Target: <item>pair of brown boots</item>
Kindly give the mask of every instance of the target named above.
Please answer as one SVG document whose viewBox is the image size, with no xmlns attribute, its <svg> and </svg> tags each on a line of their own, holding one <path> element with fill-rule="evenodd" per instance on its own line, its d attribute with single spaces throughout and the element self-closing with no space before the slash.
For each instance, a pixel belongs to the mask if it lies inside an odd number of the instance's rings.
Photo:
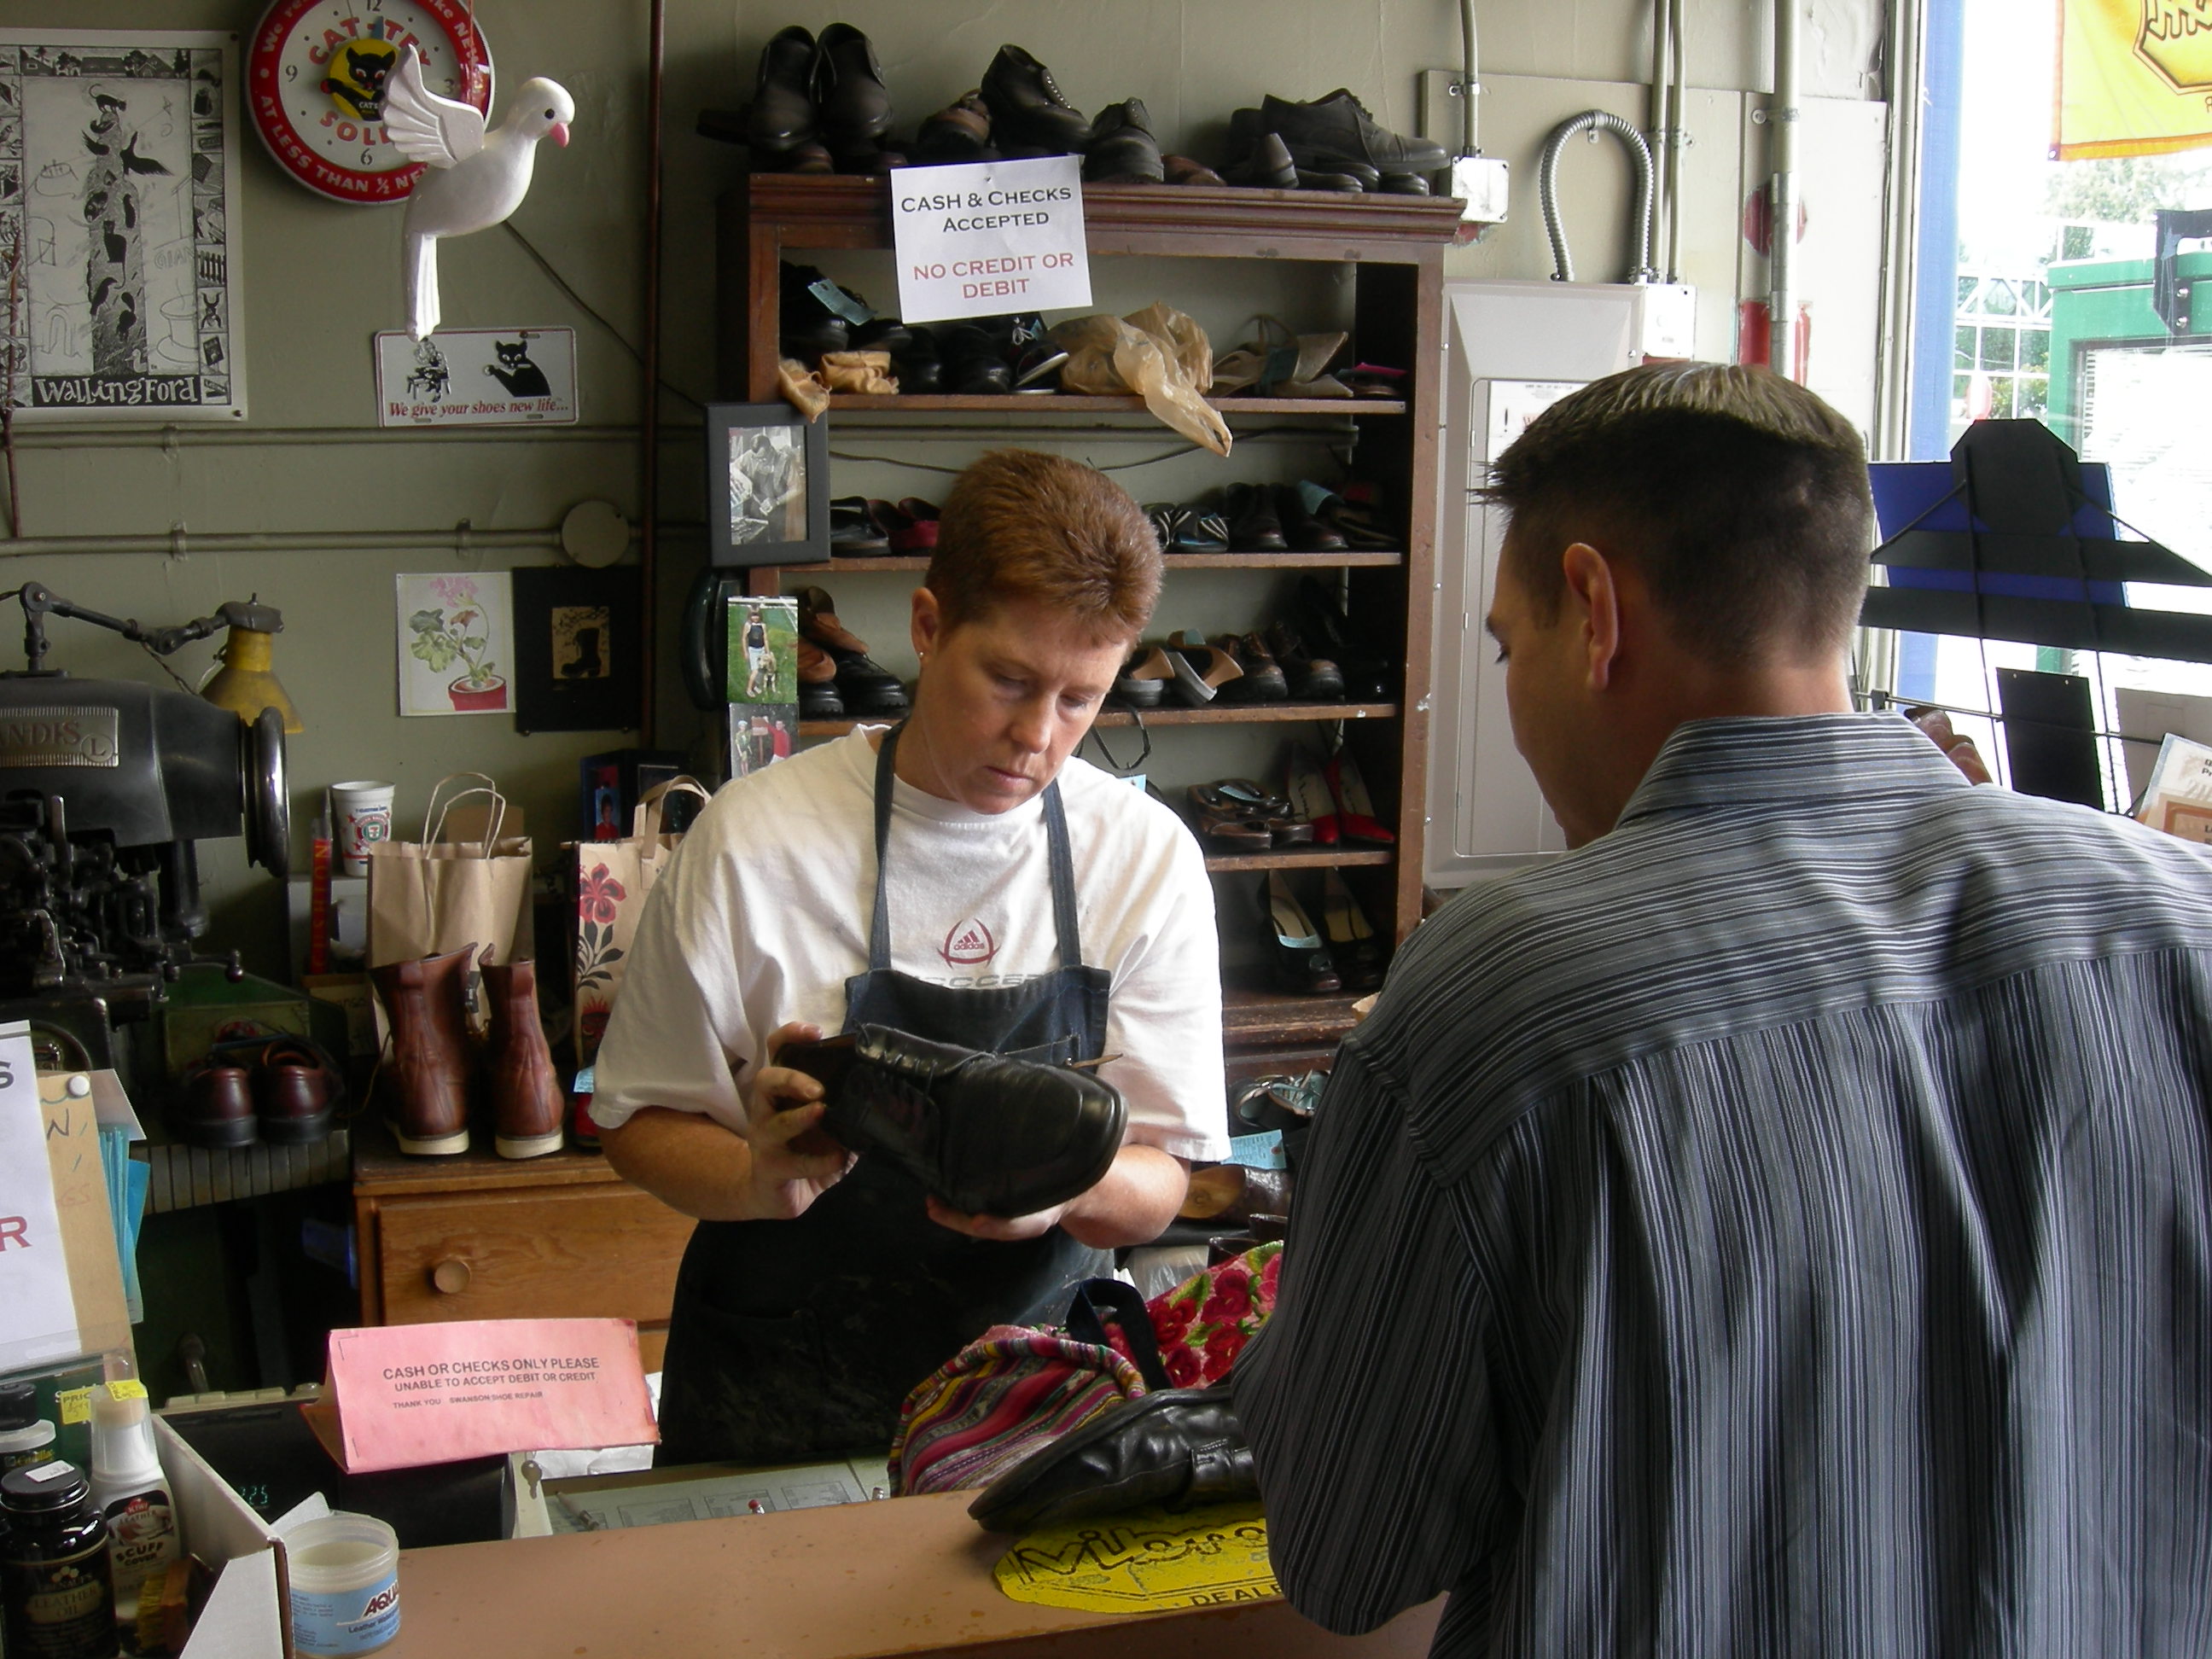
<svg viewBox="0 0 2212 1659">
<path fill-rule="evenodd" d="M 466 1010 L 468 971 L 477 948 L 472 945 L 458 951 L 374 968 L 370 976 L 391 1025 L 382 1077 L 386 1114 L 402 1153 L 444 1157 L 468 1151 L 468 1107 L 476 1061 Z M 533 960 L 522 959 L 502 964 L 485 961 L 481 966 L 490 1006 L 489 1039 L 483 1060 L 498 1154 L 507 1158 L 528 1158 L 562 1150 L 565 1101 L 538 1017 Z"/>
</svg>

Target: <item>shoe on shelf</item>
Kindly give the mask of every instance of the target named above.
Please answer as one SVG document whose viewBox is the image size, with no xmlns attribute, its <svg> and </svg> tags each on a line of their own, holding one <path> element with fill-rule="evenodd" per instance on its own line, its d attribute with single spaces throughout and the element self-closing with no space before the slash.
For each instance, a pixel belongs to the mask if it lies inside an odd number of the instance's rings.
<svg viewBox="0 0 2212 1659">
<path fill-rule="evenodd" d="M 1000 396 L 1012 391 L 1012 375 L 1002 343 L 983 327 L 975 323 L 958 323 L 941 330 L 937 340 L 942 363 L 942 390 L 955 396 Z"/>
<path fill-rule="evenodd" d="M 848 713 L 836 687 L 836 664 L 826 652 L 811 640 L 802 637 L 797 642 L 797 673 L 799 711 L 802 720 L 843 720 Z"/>
<path fill-rule="evenodd" d="M 1138 646 L 1115 678 L 1112 699 L 1133 708 L 1156 708 L 1164 701 L 1167 687 L 1176 680 L 1176 671 L 1167 652 L 1157 645 Z"/>
<path fill-rule="evenodd" d="M 754 170 L 780 170 L 787 156 L 818 136 L 818 113 L 813 95 L 817 46 L 814 35 L 804 27 L 792 24 L 778 31 L 763 48 L 759 63 L 756 90 L 746 116 L 746 141 L 753 150 Z"/>
<path fill-rule="evenodd" d="M 1083 177 L 1086 183 L 1164 183 L 1164 162 L 1157 139 L 1150 130 L 1148 112 L 1140 99 L 1130 98 L 1103 109 L 1092 123 L 1091 137 L 1085 153 Z"/>
<path fill-rule="evenodd" d="M 215 1149 L 253 1146 L 257 1139 L 256 1108 L 250 1070 L 233 1054 L 211 1054 L 185 1068 L 180 1081 L 181 1100 L 176 1123 L 181 1136 L 192 1146 Z"/>
<path fill-rule="evenodd" d="M 1176 1512 L 1194 1506 L 1253 1499 L 1259 1495 L 1249 1449 L 1236 1415 L 1229 1382 L 1200 1389 L 1164 1389 L 1108 1408 L 1047 1444 L 991 1481 L 972 1499 L 968 1513 L 986 1530 L 1013 1534 L 1154 1506 Z"/>
<path fill-rule="evenodd" d="M 304 1038 L 290 1037 L 276 1040 L 262 1049 L 253 1066 L 254 1111 L 261 1139 L 269 1144 L 311 1144 L 328 1136 L 334 1109 L 343 1103 L 345 1091 L 342 1075 L 334 1060 L 317 1045 Z"/>
<path fill-rule="evenodd" d="M 1258 634 L 1214 635 L 1209 642 L 1229 653 L 1241 670 L 1239 677 L 1227 684 L 1219 693 L 1224 701 L 1242 702 L 1284 702 L 1290 697 L 1285 675 Z"/>
<path fill-rule="evenodd" d="M 1363 993 L 1381 988 L 1388 965 L 1388 951 L 1336 869 L 1324 872 L 1322 903 L 1324 935 L 1346 989 Z"/>
<path fill-rule="evenodd" d="M 1309 575 L 1299 583 L 1293 614 L 1301 635 L 1337 663 L 1342 673 L 1346 699 L 1355 702 L 1388 701 L 1396 667 L 1385 653 L 1359 635 L 1330 587 Z"/>
<path fill-rule="evenodd" d="M 928 1041 L 884 1025 L 863 1024 L 842 1036 L 782 1047 L 775 1062 L 811 1075 L 824 1085 L 827 1107 L 820 1127 L 849 1151 L 890 1158 L 947 1205 L 964 1213 L 1012 1218 L 1048 1209 L 1088 1190 L 1107 1172 L 1120 1148 L 1127 1122 L 1127 1107 L 1118 1091 L 1087 1069 L 1041 1064 Z"/>
<path fill-rule="evenodd" d="M 904 714 L 911 706 L 908 693 L 897 678 L 867 656 L 866 643 L 846 629 L 837 617 L 831 596 L 817 586 L 798 589 L 799 629 L 802 638 L 820 648 L 833 662 L 835 690 L 847 716 L 856 718 Z"/>
<path fill-rule="evenodd" d="M 1162 160 L 1164 181 L 1170 184 L 1222 187 L 1226 182 L 1220 173 L 1190 157 L 1176 155 L 1164 155 Z"/>
<path fill-rule="evenodd" d="M 1177 532 L 1188 510 L 1178 503 L 1146 503 L 1143 509 L 1163 553 L 1171 550 Z"/>
<path fill-rule="evenodd" d="M 818 136 L 841 163 L 849 159 L 874 158 L 894 119 L 892 105 L 875 49 L 866 35 L 848 23 L 834 22 L 823 31 L 817 40 L 813 86 Z"/>
<path fill-rule="evenodd" d="M 923 119 L 916 134 L 915 159 L 925 164 L 972 161 L 982 159 L 992 141 L 991 112 L 980 90 L 970 90 L 952 104 Z"/>
<path fill-rule="evenodd" d="M 1363 193 L 1365 188 L 1359 178 L 1350 173 L 1301 167 L 1297 170 L 1297 188 L 1304 190 L 1350 193 Z"/>
<path fill-rule="evenodd" d="M 1091 124 L 1061 94 L 1048 70 L 1029 52 L 1018 46 L 1004 45 L 984 75 L 980 90 L 991 115 L 994 141 L 1006 155 L 1026 149 L 1039 155 L 1082 153 L 1091 135 Z"/>
<path fill-rule="evenodd" d="M 1208 825 L 1237 824 L 1264 831 L 1264 838 L 1255 840 L 1241 833 L 1222 836 L 1253 851 L 1311 844 L 1315 835 L 1310 822 L 1297 815 L 1287 799 L 1273 795 L 1254 780 L 1237 778 L 1189 787 L 1188 796 L 1201 821 L 1201 833 L 1215 833 Z"/>
<path fill-rule="evenodd" d="M 1170 660 L 1175 670 L 1179 694 L 1188 707 L 1203 707 L 1212 702 L 1223 686 L 1238 678 L 1243 672 L 1231 654 L 1209 642 L 1193 639 L 1179 629 L 1167 641 Z"/>
<path fill-rule="evenodd" d="M 878 316 L 852 328 L 850 331 L 850 346 L 852 349 L 880 351 L 889 354 L 894 360 L 913 349 L 913 332 L 898 317 Z"/>
<path fill-rule="evenodd" d="M 1346 88 L 1340 88 L 1322 98 L 1301 103 L 1266 95 L 1260 110 L 1265 129 L 1282 138 L 1299 167 L 1341 172 L 1346 164 L 1358 164 L 1383 173 L 1412 174 L 1438 172 L 1449 163 L 1446 147 L 1433 141 L 1396 134 L 1376 125 L 1364 105 Z"/>
<path fill-rule="evenodd" d="M 1266 817 L 1212 785 L 1193 785 L 1188 792 L 1196 828 L 1201 842 L 1218 850 L 1235 854 L 1267 852 L 1273 847 L 1273 833 Z"/>
<path fill-rule="evenodd" d="M 1298 187 L 1298 170 L 1284 140 L 1271 133 L 1258 134 L 1247 155 L 1220 170 L 1220 176 L 1228 185 L 1248 187 L 1288 190 Z"/>
<path fill-rule="evenodd" d="M 1426 174 L 1407 173 L 1384 173 L 1378 189 L 1383 193 L 1418 196 L 1429 196 L 1434 194 L 1432 186 Z"/>
<path fill-rule="evenodd" d="M 837 171 L 835 159 L 826 146 L 817 141 L 809 141 L 784 154 L 775 168 L 756 170 L 773 170 L 805 174 L 830 175 Z"/>
<path fill-rule="evenodd" d="M 1388 530 L 1376 516 L 1370 501 L 1357 501 L 1310 482 L 1302 482 L 1295 487 L 1302 501 L 1317 520 L 1340 536 L 1347 548 L 1360 550 L 1401 551 L 1404 539 Z M 1365 493 L 1365 486 L 1356 485 L 1346 488 Z M 1395 387 L 1389 395 L 1398 395 Z"/>
<path fill-rule="evenodd" d="M 1333 846 L 1339 842 L 1340 833 L 1334 802 L 1316 757 L 1304 746 L 1293 746 L 1286 770 L 1285 792 L 1294 813 L 1313 823 L 1316 845 Z"/>
<path fill-rule="evenodd" d="M 1308 508 L 1300 486 L 1279 486 L 1273 492 L 1276 514 L 1281 526 L 1283 538 L 1292 550 L 1329 552 L 1345 551 L 1347 546 L 1344 537 L 1331 526 L 1321 520 Z"/>
<path fill-rule="evenodd" d="M 566 1098 L 550 1053 L 539 1012 L 535 960 L 525 957 L 499 964 L 487 960 L 481 966 L 490 1011 L 489 1042 L 486 1061 L 496 1152 L 501 1158 L 520 1160 L 562 1151 Z"/>
<path fill-rule="evenodd" d="M 894 552 L 910 555 L 927 555 L 936 548 L 941 514 L 939 506 L 919 497 L 902 498 L 896 509 L 902 521 L 902 528 L 891 535 L 890 541 Z"/>
<path fill-rule="evenodd" d="M 1024 347 L 1012 366 L 1012 386 L 1015 392 L 1026 394 L 1056 393 L 1060 389 L 1060 371 L 1068 360 L 1072 353 L 1046 340 L 1040 339 Z"/>
<path fill-rule="evenodd" d="M 1345 695 L 1345 683 L 1340 669 L 1333 660 L 1310 654 L 1295 628 L 1279 620 L 1271 623 L 1261 636 L 1284 672 L 1291 701 L 1319 702 L 1341 702 Z"/>
<path fill-rule="evenodd" d="M 1394 845 L 1397 838 L 1394 831 L 1382 823 L 1375 812 L 1372 801 L 1353 758 L 1347 750 L 1340 749 L 1329 760 L 1323 772 L 1335 804 L 1340 829 L 1346 840 L 1384 846 Z"/>
<path fill-rule="evenodd" d="M 1230 485 L 1224 496 L 1224 516 L 1226 520 L 1230 547 L 1239 551 L 1284 551 L 1289 550 L 1269 486 L 1241 483 Z"/>
<path fill-rule="evenodd" d="M 830 544 L 833 556 L 872 556 L 889 553 L 889 539 L 874 519 L 872 502 L 863 496 L 834 498 L 830 504 Z"/>
<path fill-rule="evenodd" d="M 1182 509 L 1182 516 L 1177 528 L 1173 552 L 1224 552 L 1231 545 L 1227 520 L 1223 514 L 1194 503 Z"/>
<path fill-rule="evenodd" d="M 1343 988 L 1332 957 L 1315 925 L 1294 894 L 1283 871 L 1270 871 L 1261 884 L 1260 894 L 1271 967 L 1279 986 L 1295 994 L 1331 994 Z"/>
</svg>

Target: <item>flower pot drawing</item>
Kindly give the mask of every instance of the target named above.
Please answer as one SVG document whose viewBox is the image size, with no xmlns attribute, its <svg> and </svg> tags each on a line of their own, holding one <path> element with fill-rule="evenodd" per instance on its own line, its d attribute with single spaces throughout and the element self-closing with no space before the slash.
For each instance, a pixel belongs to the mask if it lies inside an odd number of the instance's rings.
<svg viewBox="0 0 2212 1659">
<path fill-rule="evenodd" d="M 459 713 L 503 710 L 507 706 L 507 683 L 503 678 L 494 674 L 479 685 L 471 685 L 465 676 L 448 683 L 448 694 L 454 710 Z"/>
</svg>

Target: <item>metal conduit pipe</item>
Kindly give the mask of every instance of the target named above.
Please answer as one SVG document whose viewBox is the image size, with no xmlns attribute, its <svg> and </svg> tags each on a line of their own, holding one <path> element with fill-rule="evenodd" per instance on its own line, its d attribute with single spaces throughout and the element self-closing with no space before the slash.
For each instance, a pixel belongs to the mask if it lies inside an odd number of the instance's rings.
<svg viewBox="0 0 2212 1659">
<path fill-rule="evenodd" d="M 233 427 L 98 428 L 78 426 L 19 428 L 13 441 L 18 449 L 243 447 L 308 445 L 325 447 L 427 441 L 495 443 L 575 442 L 637 444 L 642 428 L 635 425 L 594 426 L 394 428 L 326 427 L 261 428 Z M 663 427 L 659 441 L 698 441 L 702 427 Z"/>
<path fill-rule="evenodd" d="M 1802 365 L 1796 362 L 1796 314 L 1798 307 L 1794 270 L 1796 228 L 1802 206 L 1796 168 L 1799 104 L 1798 0 L 1775 0 L 1775 88 L 1770 111 L 1771 159 L 1769 247 L 1769 362 L 1773 372 L 1794 380 L 1802 379 Z"/>
<path fill-rule="evenodd" d="M 1680 115 L 1670 112 L 1672 36 L 1670 33 L 1668 0 L 1652 0 L 1652 36 L 1650 145 L 1654 163 L 1655 239 L 1663 238 L 1674 201 L 1673 174 L 1676 159 L 1669 139 Z"/>
<path fill-rule="evenodd" d="M 1540 204 L 1554 262 L 1553 281 L 1574 281 L 1571 255 L 1559 212 L 1556 178 L 1559 155 L 1571 137 L 1585 131 L 1604 131 L 1615 135 L 1628 149 L 1636 175 L 1636 196 L 1633 211 L 1634 259 L 1628 280 L 1642 284 L 1654 280 L 1650 255 L 1653 199 L 1653 167 L 1650 150 L 1641 133 L 1630 123 L 1608 112 L 1593 109 L 1571 116 L 1557 126 L 1547 137 L 1540 155 L 1539 171 Z"/>
<path fill-rule="evenodd" d="M 479 531 L 465 522 L 449 529 L 381 532 L 192 532 L 181 524 L 165 533 L 114 535 L 69 535 L 0 539 L 0 556 L 11 558 L 104 554 L 150 555 L 184 557 L 192 554 L 442 552 L 467 557 L 489 551 L 558 548 L 562 545 L 560 527 Z M 671 532 L 703 534 L 704 526 L 684 526 L 664 520 L 659 528 L 664 538 Z M 635 544 L 639 535 L 634 526 L 630 538 Z"/>
<path fill-rule="evenodd" d="M 1668 201 L 1665 241 L 1664 280 L 1670 284 L 1680 282 L 1682 233 L 1681 177 L 1688 135 L 1686 126 L 1686 44 L 1683 17 L 1683 0 L 1666 0 L 1672 58 L 1672 84 L 1669 100 L 1671 127 L 1667 179 Z"/>
</svg>

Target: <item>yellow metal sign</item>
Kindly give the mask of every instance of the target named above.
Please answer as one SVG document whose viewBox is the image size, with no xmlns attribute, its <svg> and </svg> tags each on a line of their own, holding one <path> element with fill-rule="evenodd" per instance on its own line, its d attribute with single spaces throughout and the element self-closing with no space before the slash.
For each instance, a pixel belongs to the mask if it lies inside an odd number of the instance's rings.
<svg viewBox="0 0 2212 1659">
<path fill-rule="evenodd" d="M 1003 1593 L 1018 1601 L 1100 1612 L 1139 1613 L 1216 1605 L 1243 1605 L 1280 1597 L 1269 1559 L 1265 1516 L 1256 1502 L 1176 1513 L 1156 1510 L 1053 1528 L 1028 1535 L 1006 1553 L 994 1570 Z"/>
</svg>

